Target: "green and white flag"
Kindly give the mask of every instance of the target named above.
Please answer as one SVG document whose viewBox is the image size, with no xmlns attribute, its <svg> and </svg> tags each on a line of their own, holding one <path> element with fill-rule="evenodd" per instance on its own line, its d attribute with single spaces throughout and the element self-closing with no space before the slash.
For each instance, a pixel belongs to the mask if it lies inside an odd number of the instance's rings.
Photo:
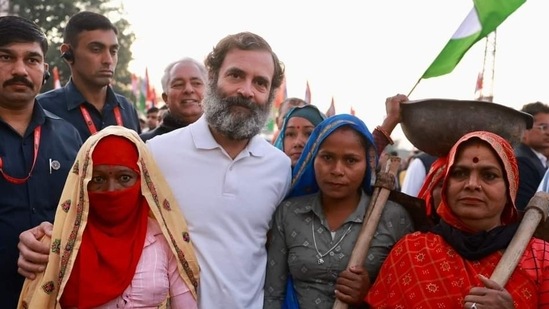
<svg viewBox="0 0 549 309">
<path fill-rule="evenodd" d="M 429 78 L 443 75 L 452 72 L 467 51 L 477 42 L 495 30 L 500 24 L 527 0 L 473 0 L 474 6 L 470 12 L 444 48 L 423 75 L 422 78 Z"/>
</svg>

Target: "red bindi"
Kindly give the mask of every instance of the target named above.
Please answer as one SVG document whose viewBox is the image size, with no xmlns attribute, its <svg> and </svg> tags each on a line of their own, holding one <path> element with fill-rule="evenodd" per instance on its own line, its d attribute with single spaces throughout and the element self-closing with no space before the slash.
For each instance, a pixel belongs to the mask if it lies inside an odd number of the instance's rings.
<svg viewBox="0 0 549 309">
<path fill-rule="evenodd" d="M 478 157 L 474 157 L 473 159 L 473 163 L 478 163 L 479 162 L 479 158 Z"/>
</svg>

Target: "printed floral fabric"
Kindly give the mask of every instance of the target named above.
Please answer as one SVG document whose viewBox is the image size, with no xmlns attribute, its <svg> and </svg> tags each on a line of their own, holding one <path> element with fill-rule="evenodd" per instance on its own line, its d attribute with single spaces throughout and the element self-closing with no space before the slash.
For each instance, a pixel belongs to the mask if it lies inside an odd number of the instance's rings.
<svg viewBox="0 0 549 309">
<path fill-rule="evenodd" d="M 484 286 L 476 275 L 481 274 L 489 278 L 493 272 L 502 255 L 501 251 L 477 261 L 469 261 L 463 258 L 444 241 L 441 236 L 430 233 L 415 232 L 404 237 L 394 248 L 382 267 L 377 280 L 367 296 L 367 303 L 373 308 L 463 308 L 463 298 L 473 286 Z M 549 278 L 548 274 L 549 258 L 547 243 L 538 239 L 532 239 L 517 268 L 513 273 L 505 287 L 513 297 L 515 308 L 543 308 L 542 303 L 549 307 Z"/>
<path fill-rule="evenodd" d="M 56 213 L 48 265 L 45 271 L 37 275 L 37 279 L 25 281 L 19 301 L 19 308 L 60 308 L 59 301 L 72 270 L 77 255 L 81 246 L 83 232 L 86 226 L 89 209 L 89 201 L 87 197 L 87 184 L 91 180 L 93 167 L 91 154 L 98 141 L 107 136 L 114 135 L 126 137 L 136 145 L 139 153 L 139 169 L 141 176 L 141 190 L 148 203 L 150 210 L 149 216 L 156 220 L 173 253 L 177 257 L 179 274 L 196 299 L 199 274 L 198 264 L 192 244 L 192 236 L 189 237 L 186 220 L 181 213 L 169 187 L 145 145 L 134 131 L 118 126 L 111 126 L 102 130 L 88 138 L 78 153 L 77 158 L 67 179 Z M 45 237 L 42 242 L 50 242 Z"/>
</svg>

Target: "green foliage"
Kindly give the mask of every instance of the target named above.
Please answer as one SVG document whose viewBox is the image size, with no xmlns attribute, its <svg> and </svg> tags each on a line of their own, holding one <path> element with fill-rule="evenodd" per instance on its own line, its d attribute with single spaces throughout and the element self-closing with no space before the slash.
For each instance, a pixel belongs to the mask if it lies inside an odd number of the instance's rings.
<svg viewBox="0 0 549 309">
<path fill-rule="evenodd" d="M 59 72 L 61 84 L 65 84 L 68 80 L 70 76 L 70 70 L 67 64 L 60 57 L 60 46 L 63 40 L 63 29 L 71 16 L 83 10 L 93 11 L 107 16 L 115 25 L 119 31 L 118 37 L 121 48 L 120 48 L 115 80 L 113 84 L 114 90 L 131 99 L 131 74 L 128 69 L 129 62 L 133 59 L 130 49 L 135 39 L 135 34 L 130 30 L 131 25 L 127 20 L 123 18 L 125 12 L 121 4 L 117 6 L 110 0 L 10 0 L 9 7 L 9 14 L 22 16 L 35 22 L 42 27 L 48 37 L 50 46 L 45 60 L 50 64 L 50 69 L 57 66 Z M 42 91 L 46 91 L 53 88 L 53 79 L 51 79 L 43 86 Z"/>
</svg>

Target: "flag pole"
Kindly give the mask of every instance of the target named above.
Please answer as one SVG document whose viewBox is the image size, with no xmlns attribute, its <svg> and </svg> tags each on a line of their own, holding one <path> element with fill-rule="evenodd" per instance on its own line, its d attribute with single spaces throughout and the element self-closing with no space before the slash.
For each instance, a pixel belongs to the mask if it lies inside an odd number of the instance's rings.
<svg viewBox="0 0 549 309">
<path fill-rule="evenodd" d="M 416 82 L 415 84 L 409 92 L 407 96 L 409 98 L 412 93 L 420 82 L 422 78 L 421 76 Z"/>
</svg>

